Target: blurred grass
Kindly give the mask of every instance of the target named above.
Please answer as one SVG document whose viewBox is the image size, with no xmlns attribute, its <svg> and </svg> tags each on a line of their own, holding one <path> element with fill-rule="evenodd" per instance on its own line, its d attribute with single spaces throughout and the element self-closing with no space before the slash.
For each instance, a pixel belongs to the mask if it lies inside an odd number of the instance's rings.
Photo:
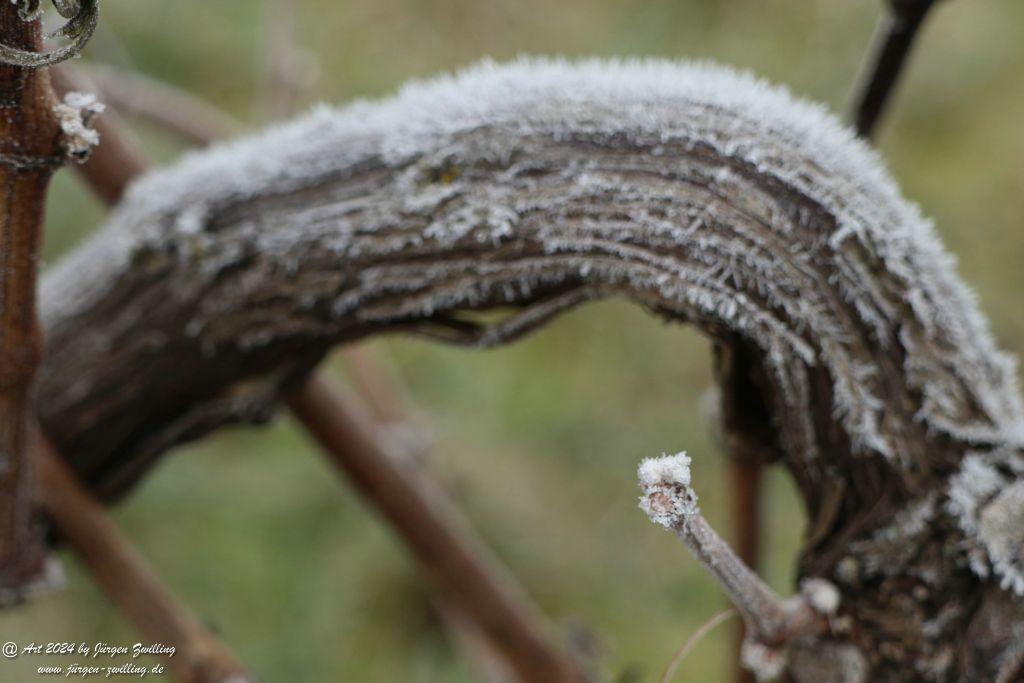
<svg viewBox="0 0 1024 683">
<path fill-rule="evenodd" d="M 392 338 L 377 344 L 392 356 L 437 434 L 434 462 L 477 528 L 559 624 L 582 623 L 595 634 L 611 671 L 638 671 L 644 681 L 656 680 L 677 644 L 724 604 L 719 592 L 670 535 L 657 531 L 636 508 L 634 467 L 641 457 L 686 448 L 693 454 L 704 508 L 715 525 L 728 529 L 722 463 L 697 406 L 710 382 L 707 343 L 689 330 L 664 325 L 621 303 L 591 305 L 512 348 L 477 354 Z M 266 430 L 227 432 L 173 454 L 114 515 L 171 586 L 268 681 L 468 681 L 473 674 L 444 641 L 406 556 L 391 534 L 332 473 L 286 418 Z M 386 94 L 407 79 L 461 66 L 487 55 L 501 60 L 522 53 L 710 58 L 755 70 L 841 112 L 881 3 L 778 0 L 696 0 L 608 1 L 385 0 L 346 2 L 299 1 L 301 43 L 319 69 L 314 95 L 330 101 Z M 1003 346 L 1024 352 L 1024 318 L 1021 314 L 1024 198 L 1024 80 L 1024 2 L 943 2 L 930 23 L 881 136 L 881 147 L 908 196 L 922 204 L 961 263 L 961 273 L 973 284 Z M 108 0 L 89 58 L 143 71 L 192 91 L 256 126 L 262 78 L 260 3 L 237 0 Z M 0 640 L 135 642 L 134 634 L 68 557 L 68 590 L 0 617 Z M 768 578 L 787 591 L 802 526 L 800 509 L 789 483 L 778 471 L 770 479 Z M 47 257 L 54 258 L 100 223 L 103 211 L 66 171 L 55 182 L 47 224 Z M 721 628 L 685 661 L 677 680 L 725 681 L 728 628 Z M 0 664 L 0 680 L 27 681 L 42 660 L 31 658 Z M 157 159 L 169 160 L 179 151 L 151 129 L 139 129 Z"/>
</svg>

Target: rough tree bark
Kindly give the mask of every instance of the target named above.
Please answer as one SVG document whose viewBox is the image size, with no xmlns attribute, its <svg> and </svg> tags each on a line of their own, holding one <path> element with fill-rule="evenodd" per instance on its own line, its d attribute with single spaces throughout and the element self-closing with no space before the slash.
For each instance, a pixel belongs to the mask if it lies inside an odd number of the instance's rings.
<svg viewBox="0 0 1024 683">
<path fill-rule="evenodd" d="M 841 605 L 827 635 L 793 651 L 789 672 L 797 681 L 1017 681 L 1024 656 L 1024 481 L 1024 417 L 1012 362 L 995 349 L 980 315 L 926 221 L 903 200 L 873 154 L 821 111 L 767 86 L 724 70 L 660 63 L 516 64 L 410 88 L 389 102 L 319 112 L 291 126 L 195 156 L 136 185 L 102 231 L 46 276 L 41 300 L 47 343 L 36 406 L 46 432 L 93 491 L 110 500 L 127 490 L 168 448 L 231 422 L 261 422 L 332 346 L 380 333 L 412 333 L 478 348 L 512 341 L 571 307 L 603 296 L 626 297 L 665 319 L 692 323 L 722 344 L 741 349 L 748 377 L 739 404 L 759 406 L 761 425 L 744 425 L 792 474 L 805 502 L 810 528 L 800 559 L 801 576 L 826 578 L 841 589 Z"/>
</svg>

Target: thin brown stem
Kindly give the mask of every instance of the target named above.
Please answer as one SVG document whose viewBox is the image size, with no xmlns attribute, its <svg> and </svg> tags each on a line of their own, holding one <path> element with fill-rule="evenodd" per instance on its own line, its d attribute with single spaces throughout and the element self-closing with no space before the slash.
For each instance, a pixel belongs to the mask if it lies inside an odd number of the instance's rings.
<svg viewBox="0 0 1024 683">
<path fill-rule="evenodd" d="M 106 514 L 103 508 L 81 485 L 60 456 L 38 431 L 34 429 L 33 448 L 39 467 L 39 492 L 41 507 L 52 522 L 60 538 L 68 544 L 106 595 L 147 639 L 177 648 L 174 656 L 166 660 L 182 683 L 242 683 L 255 680 L 233 654 L 212 635 L 170 592 Z"/>
<path fill-rule="evenodd" d="M 730 505 L 732 512 L 733 528 L 737 555 L 746 565 L 757 571 L 760 563 L 762 527 L 760 521 L 762 497 L 764 465 L 759 461 L 748 460 L 739 456 L 735 450 L 730 449 L 727 465 L 730 484 Z M 755 683 L 754 674 L 741 666 L 745 625 L 739 621 L 735 627 L 734 646 L 735 661 L 733 677 L 734 683 Z"/>
<path fill-rule="evenodd" d="M 41 356 L 41 337 L 36 312 L 36 281 L 47 188 L 52 173 L 62 160 L 59 147 L 60 127 L 54 111 L 55 101 L 46 72 L 0 63 L 0 602 L 16 601 L 40 575 L 43 556 L 41 542 L 32 528 L 30 503 L 32 470 L 25 448 L 32 384 Z M 0 2 L 0 43 L 20 50 L 39 51 L 41 44 L 39 21 L 25 22 L 19 15 L 18 7 L 9 2 Z"/>
<path fill-rule="evenodd" d="M 715 345 L 715 374 L 720 392 L 718 409 L 723 448 L 726 452 L 729 483 L 729 496 L 734 546 L 741 561 L 755 572 L 759 570 L 763 530 L 761 523 L 764 466 L 774 457 L 769 445 L 773 439 L 773 426 L 758 387 L 758 371 L 754 355 L 739 336 L 734 336 L 729 344 Z M 739 623 L 734 631 L 734 683 L 754 683 L 754 675 L 741 664 L 746 625 Z"/>
<path fill-rule="evenodd" d="M 578 682 L 586 679 L 575 664 L 550 644 L 543 617 L 516 583 L 494 561 L 434 482 L 397 454 L 391 452 L 357 416 L 359 411 L 320 376 L 314 376 L 292 395 L 288 401 L 293 413 L 350 481 L 391 524 L 417 560 L 426 579 L 445 602 L 455 606 L 470 619 L 505 658 L 523 681 Z"/>
<path fill-rule="evenodd" d="M 867 62 L 862 83 L 856 90 L 853 119 L 855 128 L 859 135 L 867 138 L 871 137 L 879 120 L 902 73 L 915 39 L 929 11 L 937 0 L 889 0 L 889 10 L 880 21 L 876 30 L 875 45 L 870 51 L 871 56 Z"/>
</svg>

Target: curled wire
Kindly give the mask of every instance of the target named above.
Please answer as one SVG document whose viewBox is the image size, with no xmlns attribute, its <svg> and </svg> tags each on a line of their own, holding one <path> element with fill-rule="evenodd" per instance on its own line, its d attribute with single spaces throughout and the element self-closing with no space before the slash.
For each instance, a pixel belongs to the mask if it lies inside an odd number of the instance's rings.
<svg viewBox="0 0 1024 683">
<path fill-rule="evenodd" d="M 68 44 L 49 52 L 38 53 L 14 47 L 0 43 L 0 62 L 25 68 L 38 68 L 62 62 L 79 54 L 94 32 L 98 21 L 98 0 L 51 0 L 56 10 L 67 22 L 58 29 L 47 35 L 46 39 L 61 38 L 68 40 Z M 42 15 L 40 0 L 17 0 L 19 16 L 23 21 L 35 21 Z"/>
</svg>

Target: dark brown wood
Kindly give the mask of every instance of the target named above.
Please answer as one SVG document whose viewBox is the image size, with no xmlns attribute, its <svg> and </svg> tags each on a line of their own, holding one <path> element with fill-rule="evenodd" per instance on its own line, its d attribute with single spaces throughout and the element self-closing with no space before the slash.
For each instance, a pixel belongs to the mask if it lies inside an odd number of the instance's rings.
<svg viewBox="0 0 1024 683">
<path fill-rule="evenodd" d="M 42 509 L 53 525 L 59 538 L 69 546 L 107 597 L 148 641 L 176 647 L 175 656 L 165 659 L 168 668 L 174 671 L 180 683 L 246 683 L 256 681 L 233 654 L 204 627 L 202 623 L 183 606 L 161 582 L 148 564 L 121 533 L 100 504 L 84 489 L 59 455 L 38 431 L 33 430 L 33 450 L 39 466 L 39 496 Z"/>
<path fill-rule="evenodd" d="M 366 422 L 356 418 L 358 409 L 319 376 L 313 377 L 288 398 L 289 407 L 335 465 L 378 512 L 394 527 L 417 561 L 425 578 L 444 603 L 454 605 L 478 627 L 496 650 L 500 651 L 523 682 L 578 683 L 587 680 L 578 667 L 552 645 L 543 617 L 493 559 L 437 487 L 424 472 L 379 442 Z"/>
<path fill-rule="evenodd" d="M 36 313 L 36 281 L 47 188 L 53 171 L 62 161 L 59 139 L 60 128 L 53 109 L 55 102 L 46 72 L 0 63 L 0 602 L 16 601 L 32 582 L 38 579 L 43 565 L 40 539 L 32 526 L 30 505 L 32 465 L 25 451 L 27 422 L 30 411 L 30 395 L 41 354 L 42 345 Z M 18 7 L 8 1 L 0 2 L 0 43 L 23 50 L 38 51 L 41 45 L 39 22 L 25 22 L 19 15 Z"/>
</svg>

